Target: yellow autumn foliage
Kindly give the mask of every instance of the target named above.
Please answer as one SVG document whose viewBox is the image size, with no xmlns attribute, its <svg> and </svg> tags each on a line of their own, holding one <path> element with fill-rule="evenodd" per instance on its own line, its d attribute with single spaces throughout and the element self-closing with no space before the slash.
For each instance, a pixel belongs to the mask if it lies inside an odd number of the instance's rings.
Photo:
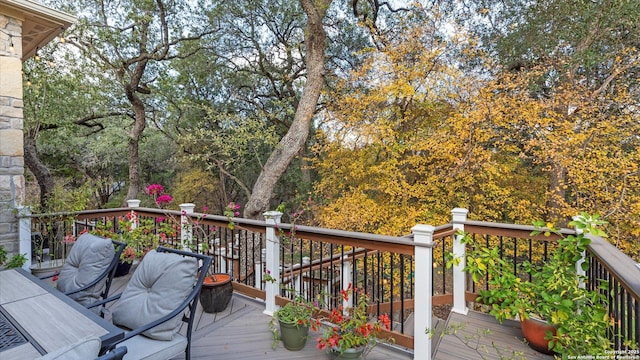
<svg viewBox="0 0 640 360">
<path fill-rule="evenodd" d="M 442 224 L 450 221 L 450 210 L 455 207 L 467 207 L 473 219 L 528 224 L 537 219 L 555 221 L 562 225 L 581 211 L 602 214 L 609 223 L 613 241 L 625 252 L 636 257 L 640 256 L 640 247 L 635 240 L 640 234 L 640 146 L 637 89 L 631 89 L 632 81 L 622 81 L 602 92 L 604 86 L 574 74 L 570 76 L 560 73 L 570 65 L 559 58 L 522 71 L 494 69 L 495 77 L 463 75 L 456 66 L 452 48 L 464 56 L 483 56 L 472 48 L 473 40 L 457 35 L 455 43 L 433 40 L 435 23 L 407 27 L 402 40 L 386 41 L 384 50 L 366 52 L 364 64 L 325 95 L 328 100 L 312 164 L 320 177 L 314 188 L 326 201 L 318 217 L 321 226 L 394 235 L 407 234 L 416 223 Z"/>
</svg>

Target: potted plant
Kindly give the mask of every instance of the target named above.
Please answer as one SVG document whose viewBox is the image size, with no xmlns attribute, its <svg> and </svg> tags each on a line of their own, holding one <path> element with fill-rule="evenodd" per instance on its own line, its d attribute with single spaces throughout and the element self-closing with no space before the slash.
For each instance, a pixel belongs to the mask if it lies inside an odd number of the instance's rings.
<svg viewBox="0 0 640 360">
<path fill-rule="evenodd" d="M 30 268 L 31 273 L 35 276 L 41 278 L 46 278 L 58 274 L 62 268 L 68 254 L 76 239 L 75 235 L 69 234 L 64 235 L 59 229 L 59 224 L 52 222 L 47 225 L 46 237 L 40 233 L 32 234 L 32 243 L 34 247 L 36 258 Z"/>
<path fill-rule="evenodd" d="M 224 273 L 215 273 L 211 272 L 205 277 L 200 294 L 199 299 L 204 311 L 208 313 L 215 313 L 223 311 L 226 309 L 233 294 L 232 279 L 231 275 Z"/>
<path fill-rule="evenodd" d="M 20 268 L 26 263 L 27 259 L 24 254 L 17 253 L 12 255 L 11 258 L 8 258 L 8 254 L 4 247 L 0 244 L 0 270 L 5 269 Z"/>
<path fill-rule="evenodd" d="M 609 323 L 605 294 L 606 284 L 599 284 L 599 289 L 589 290 L 583 285 L 586 278 L 576 270 L 576 263 L 582 259 L 584 252 L 591 241 L 586 235 L 607 236 L 597 227 L 606 223 L 596 215 L 592 216 L 584 213 L 574 219 L 569 225 L 579 230 L 577 235 L 565 235 L 551 224 L 536 222 L 532 235 L 543 233 L 548 236 L 552 233 L 559 235 L 558 246 L 547 261 L 537 264 L 527 261 L 515 267 L 500 257 L 499 248 L 473 243 L 471 236 L 465 236 L 463 241 L 470 245 L 471 250 L 468 254 L 465 269 L 476 283 L 488 275 L 489 290 L 480 290 L 478 301 L 491 306 L 490 313 L 500 322 L 507 318 L 520 319 L 523 326 L 523 332 L 531 347 L 542 352 L 563 354 L 563 356 L 602 353 L 610 348 L 610 341 L 606 334 Z M 529 325 L 543 329 L 543 334 L 532 337 Z M 583 270 L 587 270 L 588 262 L 581 265 Z M 541 344 L 537 343 L 536 338 L 546 342 Z M 535 321 L 543 322 L 542 326 Z"/>
<path fill-rule="evenodd" d="M 95 229 L 90 231 L 92 234 L 124 242 L 126 246 L 120 257 L 120 261 L 116 270 L 116 277 L 123 276 L 128 274 L 135 261 L 141 259 L 149 251 L 158 247 L 162 237 L 171 236 L 175 233 L 170 225 L 159 222 L 157 220 L 145 218 L 139 218 L 133 209 L 124 217 L 120 217 L 117 219 L 112 219 L 103 224 L 97 224 Z M 117 220 L 117 226 L 113 225 Z"/>
<path fill-rule="evenodd" d="M 390 318 L 385 314 L 380 315 L 377 320 L 371 322 L 368 313 L 369 297 L 361 291 L 358 295 L 356 304 L 352 307 L 343 308 L 342 306 L 333 309 L 328 319 L 329 325 L 325 330 L 322 336 L 317 339 L 317 348 L 323 350 L 327 351 L 332 359 L 356 359 L 364 357 L 377 343 L 376 338 L 383 329 L 390 330 Z M 344 301 L 348 301 L 351 294 L 351 283 L 347 291 L 343 290 L 342 295 Z"/>
<path fill-rule="evenodd" d="M 43 212 L 54 214 L 46 217 L 34 217 L 32 225 L 38 228 L 32 232 L 31 240 L 34 257 L 30 269 L 33 274 L 38 277 L 49 277 L 59 273 L 78 235 L 74 230 L 74 217 L 65 213 L 69 211 L 80 211 L 85 209 L 91 198 L 90 188 L 84 187 L 70 189 L 64 188 L 56 185 L 51 195 L 43 206 L 39 205 L 34 206 L 34 213 Z"/>
<path fill-rule="evenodd" d="M 281 340 L 286 349 L 293 351 L 297 351 L 305 348 L 310 327 L 313 331 L 317 331 L 320 325 L 320 319 L 315 315 L 319 305 L 318 301 L 311 302 L 298 295 L 294 300 L 289 302 L 275 312 L 273 317 L 270 323 L 270 327 L 274 336 L 274 341 L 273 345 L 274 349 L 276 345 Z"/>
</svg>

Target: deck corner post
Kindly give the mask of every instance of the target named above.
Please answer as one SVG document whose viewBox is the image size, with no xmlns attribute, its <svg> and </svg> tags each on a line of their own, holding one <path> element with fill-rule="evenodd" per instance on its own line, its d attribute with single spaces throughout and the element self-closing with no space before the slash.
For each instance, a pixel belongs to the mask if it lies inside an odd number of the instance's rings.
<svg viewBox="0 0 640 360">
<path fill-rule="evenodd" d="M 418 224 L 412 228 L 415 246 L 414 248 L 415 268 L 415 290 L 414 299 L 415 303 L 421 305 L 414 308 L 414 359 L 431 359 L 432 339 L 433 334 L 431 330 L 432 324 L 432 302 L 433 286 L 432 282 L 433 268 L 433 235 L 436 228 L 430 225 L 424 225 Z"/>
<path fill-rule="evenodd" d="M 32 214 L 31 208 L 27 206 L 21 206 L 17 208 L 17 216 L 19 220 L 18 224 L 19 238 L 19 248 L 18 252 L 25 255 L 26 261 L 22 267 L 25 270 L 30 271 L 31 261 L 33 255 L 32 252 L 32 241 L 31 239 L 32 223 L 30 215 Z"/>
<path fill-rule="evenodd" d="M 136 199 L 130 199 L 126 201 L 127 203 L 128 208 L 132 208 L 130 212 L 129 219 L 131 224 L 130 229 L 133 230 L 137 228 L 138 224 L 138 220 L 136 212 L 133 210 L 134 208 L 138 208 L 141 202 L 140 200 Z M 116 221 L 115 219 L 114 222 Z"/>
<path fill-rule="evenodd" d="M 583 270 L 582 265 L 586 260 L 586 252 L 582 250 L 581 254 L 581 258 L 577 261 L 575 265 L 576 273 L 578 275 L 579 279 L 579 287 L 583 288 L 587 287 L 586 286 L 584 279 L 585 275 L 586 277 L 586 272 Z M 576 235 L 582 234 L 583 233 L 583 229 L 576 228 L 575 227 Z M 579 219 L 579 216 L 575 216 L 571 218 L 575 221 Z"/>
<path fill-rule="evenodd" d="M 189 250 L 192 244 L 193 238 L 193 226 L 191 226 L 189 219 L 189 215 L 194 213 L 195 204 L 191 203 L 183 203 L 179 205 L 181 212 L 181 222 L 180 220 L 181 227 L 181 246 L 182 250 Z"/>
<path fill-rule="evenodd" d="M 342 260 L 340 270 L 341 270 L 342 288 L 343 291 L 348 291 L 350 287 L 355 288 L 355 284 L 353 284 L 353 280 L 352 276 L 353 272 L 353 268 L 352 263 L 348 255 L 345 255 Z M 353 307 L 354 303 L 354 298 L 355 294 L 343 299 L 343 311 L 344 315 L 348 315 L 349 311 L 348 309 Z"/>
<path fill-rule="evenodd" d="M 265 284 L 266 297 L 265 298 L 265 308 L 264 313 L 272 317 L 277 309 L 275 301 L 279 288 L 279 282 L 282 280 L 280 274 L 280 254 L 279 249 L 280 242 L 276 230 L 281 221 L 282 212 L 274 211 L 268 211 L 263 214 L 267 223 L 266 232 L 266 270 L 269 271 L 271 277 L 276 280 L 275 282 L 267 281 Z"/>
<path fill-rule="evenodd" d="M 458 263 L 453 265 L 453 306 L 451 311 L 461 314 L 466 315 L 469 309 L 466 305 L 465 297 L 466 277 L 464 270 L 466 259 L 466 246 L 462 241 L 463 235 L 456 234 L 454 237 L 453 248 L 453 257 L 461 260 Z M 452 221 L 453 229 L 460 231 L 464 231 L 464 223 L 467 219 L 468 209 L 462 208 L 454 208 L 452 211 Z"/>
</svg>

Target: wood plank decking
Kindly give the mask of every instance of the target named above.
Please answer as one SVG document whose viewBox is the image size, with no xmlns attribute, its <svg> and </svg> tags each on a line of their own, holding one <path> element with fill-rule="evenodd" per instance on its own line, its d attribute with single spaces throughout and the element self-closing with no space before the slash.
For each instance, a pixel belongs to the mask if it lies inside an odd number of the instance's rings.
<svg viewBox="0 0 640 360">
<path fill-rule="evenodd" d="M 511 320 L 506 320 L 501 324 L 491 315 L 470 310 L 466 316 L 456 313 L 451 313 L 437 347 L 434 359 L 440 360 L 463 359 L 555 359 L 551 356 L 542 354 L 530 348 L 525 342 L 518 322 Z"/>
<path fill-rule="evenodd" d="M 203 312 L 200 306 L 196 315 L 192 340 L 192 359 L 240 360 L 249 359 L 271 359 L 294 360 L 329 359 L 326 355 L 315 347 L 318 333 L 312 333 L 306 347 L 299 351 L 287 351 L 280 342 L 272 349 L 273 338 L 269 326 L 270 316 L 263 314 L 264 305 L 259 302 L 241 295 L 234 293 L 230 303 L 225 311 L 213 314 Z M 433 338 L 434 359 L 442 360 L 457 359 L 471 360 L 476 359 L 553 359 L 553 357 L 541 354 L 528 347 L 525 343 L 518 322 L 508 320 L 500 325 L 493 316 L 469 310 L 468 316 L 452 313 L 446 323 L 444 333 Z M 394 360 L 413 359 L 413 354 L 402 349 L 381 345 L 374 348 L 367 358 L 369 360 Z M 131 275 L 114 279 L 110 293 L 115 294 L 123 291 Z M 183 355 L 172 360 L 184 360 Z"/>
<path fill-rule="evenodd" d="M 192 359 L 240 360 L 247 359 L 280 359 L 285 360 L 328 359 L 328 356 L 316 348 L 316 339 L 320 334 L 312 332 L 305 348 L 299 351 L 290 351 L 284 348 L 281 342 L 272 348 L 273 339 L 269 324 L 271 317 L 263 313 L 264 305 L 247 297 L 234 293 L 230 303 L 225 311 L 212 314 L 203 312 L 199 304 L 194 324 L 194 331 L 192 335 Z M 413 354 L 404 351 L 380 345 L 375 347 L 367 357 L 368 360 L 413 359 Z M 123 291 L 130 276 L 115 278 L 109 294 L 116 294 Z M 173 360 L 183 360 L 185 356 L 180 356 Z"/>
</svg>

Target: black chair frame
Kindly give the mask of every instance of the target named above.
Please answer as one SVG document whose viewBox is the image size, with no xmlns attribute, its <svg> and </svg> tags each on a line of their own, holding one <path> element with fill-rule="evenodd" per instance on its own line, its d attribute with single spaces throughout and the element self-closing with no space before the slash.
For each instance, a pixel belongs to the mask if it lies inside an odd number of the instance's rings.
<svg viewBox="0 0 640 360">
<path fill-rule="evenodd" d="M 126 346 L 121 346 L 123 347 L 117 347 L 111 351 L 108 352 L 103 355 L 98 357 L 96 360 L 122 360 L 127 352 L 128 350 Z"/>
<path fill-rule="evenodd" d="M 104 351 L 112 351 L 116 345 L 142 333 L 171 319 L 182 313 L 182 321 L 187 323 L 187 330 L 186 334 L 187 340 L 187 346 L 185 350 L 185 359 L 190 360 L 191 352 L 191 341 L 193 325 L 200 293 L 204 280 L 212 263 L 213 259 L 211 256 L 186 251 L 178 250 L 161 246 L 156 249 L 159 252 L 169 252 L 184 256 L 194 257 L 202 262 L 199 269 L 197 279 L 193 289 L 181 304 L 170 313 L 158 319 L 144 325 L 125 334 L 123 338 L 114 343 L 110 348 L 104 349 Z M 88 306 L 90 308 L 101 306 L 121 298 L 122 292 L 106 299 L 99 301 Z M 184 310 L 188 308 L 188 316 Z"/>
</svg>

